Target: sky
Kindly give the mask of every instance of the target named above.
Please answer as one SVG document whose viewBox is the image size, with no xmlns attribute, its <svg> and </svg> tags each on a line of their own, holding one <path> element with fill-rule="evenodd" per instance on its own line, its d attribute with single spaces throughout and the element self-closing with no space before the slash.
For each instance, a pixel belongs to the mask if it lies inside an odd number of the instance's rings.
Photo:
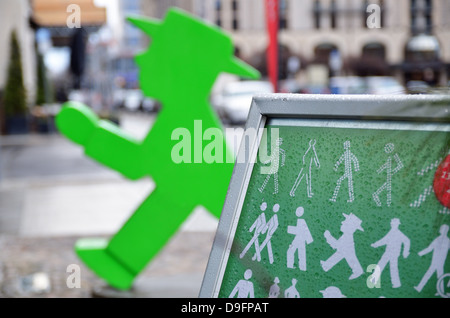
<svg viewBox="0 0 450 318">
<path fill-rule="evenodd" d="M 119 2 L 119 0 L 94 0 L 95 5 L 99 6 L 100 7 L 106 7 L 107 11 L 107 24 L 111 26 L 118 25 L 120 21 Z"/>
</svg>

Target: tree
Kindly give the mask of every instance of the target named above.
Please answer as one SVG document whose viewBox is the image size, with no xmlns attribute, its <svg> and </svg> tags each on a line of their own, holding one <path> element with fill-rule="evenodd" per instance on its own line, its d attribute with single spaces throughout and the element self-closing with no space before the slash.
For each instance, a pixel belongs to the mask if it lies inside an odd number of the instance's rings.
<svg viewBox="0 0 450 318">
<path fill-rule="evenodd" d="M 5 113 L 6 117 L 25 115 L 27 111 L 26 92 L 23 79 L 22 63 L 21 58 L 21 52 L 16 33 L 14 30 L 11 35 L 10 46 L 10 61 L 8 69 L 7 78 L 4 94 L 3 102 L 5 109 Z"/>
<path fill-rule="evenodd" d="M 46 93 L 46 72 L 42 54 L 40 53 L 36 50 L 37 52 L 37 85 L 36 100 L 35 104 L 38 105 L 43 105 L 47 102 Z"/>
</svg>

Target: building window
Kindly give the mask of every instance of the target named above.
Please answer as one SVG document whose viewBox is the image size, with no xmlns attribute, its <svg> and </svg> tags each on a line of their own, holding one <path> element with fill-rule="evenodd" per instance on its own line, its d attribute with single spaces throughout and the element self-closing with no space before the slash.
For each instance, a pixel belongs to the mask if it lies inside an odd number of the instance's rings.
<svg viewBox="0 0 450 318">
<path fill-rule="evenodd" d="M 369 26 L 367 22 L 367 20 L 372 13 L 371 11 L 367 12 L 367 10 L 370 4 L 376 4 L 379 6 L 380 10 L 380 27 L 383 28 L 385 24 L 385 17 L 384 19 L 385 13 L 385 5 L 384 0 L 379 0 L 377 4 L 371 1 L 365 0 L 364 3 L 362 10 L 362 15 L 363 19 L 362 23 L 364 28 L 369 28 Z"/>
<path fill-rule="evenodd" d="M 232 29 L 234 30 L 238 30 L 239 26 L 238 17 L 239 16 L 238 11 L 239 11 L 238 2 L 237 0 L 233 0 L 232 3 Z"/>
<path fill-rule="evenodd" d="M 432 34 L 433 30 L 433 23 L 432 10 L 433 12 L 432 0 L 410 0 L 410 8 L 411 28 L 411 32 L 414 36 L 420 33 Z"/>
<path fill-rule="evenodd" d="M 337 7 L 336 0 L 332 0 L 331 2 L 330 17 L 331 28 L 334 29 L 338 28 L 337 27 Z"/>
<path fill-rule="evenodd" d="M 320 29 L 321 25 L 321 12 L 322 10 L 320 0 L 315 0 L 314 3 L 313 16 L 314 14 L 314 24 L 316 29 Z"/>
<path fill-rule="evenodd" d="M 220 28 L 222 24 L 221 16 L 222 6 L 221 0 L 216 0 L 215 3 L 216 19 L 216 23 Z"/>
<path fill-rule="evenodd" d="M 334 44 L 330 43 L 322 43 L 315 47 L 314 52 L 315 59 L 314 60 L 315 63 L 323 64 L 328 66 L 330 61 L 330 57 L 333 53 L 331 52 L 338 52 L 338 49 Z"/>
<path fill-rule="evenodd" d="M 287 7 L 288 5 L 287 0 L 280 0 L 279 3 L 279 27 L 282 31 L 282 29 L 287 29 L 287 12 L 288 8 Z"/>
<path fill-rule="evenodd" d="M 368 28 L 367 21 L 367 20 L 369 16 L 369 12 L 368 14 L 367 10 L 369 3 L 369 1 L 367 0 L 365 0 L 361 9 L 362 15 L 362 22 L 363 28 Z"/>
<path fill-rule="evenodd" d="M 433 22 L 432 17 L 432 1 L 430 0 L 426 0 L 425 3 L 425 26 L 426 30 L 424 31 L 428 34 L 431 34 L 433 26 L 432 25 Z"/>
<path fill-rule="evenodd" d="M 381 60 L 385 60 L 386 54 L 386 50 L 384 45 L 380 43 L 376 42 L 372 42 L 365 45 L 364 46 L 362 50 L 362 56 L 368 58 Z"/>
</svg>

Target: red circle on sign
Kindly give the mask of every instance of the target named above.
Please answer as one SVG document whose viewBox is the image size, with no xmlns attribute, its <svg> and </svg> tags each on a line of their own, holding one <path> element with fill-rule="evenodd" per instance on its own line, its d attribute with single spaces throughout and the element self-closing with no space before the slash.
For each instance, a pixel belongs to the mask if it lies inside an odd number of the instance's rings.
<svg viewBox="0 0 450 318">
<path fill-rule="evenodd" d="M 435 194 L 440 203 L 446 207 L 450 209 L 450 154 L 441 163 L 438 167 L 435 174 L 433 186 Z"/>
</svg>

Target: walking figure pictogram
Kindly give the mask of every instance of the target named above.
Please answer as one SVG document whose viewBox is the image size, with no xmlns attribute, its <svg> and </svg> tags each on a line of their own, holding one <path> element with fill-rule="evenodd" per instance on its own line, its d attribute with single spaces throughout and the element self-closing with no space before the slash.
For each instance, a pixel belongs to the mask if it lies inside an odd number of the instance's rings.
<svg viewBox="0 0 450 318">
<path fill-rule="evenodd" d="M 330 286 L 325 289 L 320 291 L 322 294 L 324 299 L 325 298 L 346 298 L 346 296 L 342 294 L 342 293 L 338 287 L 332 286 Z"/>
<path fill-rule="evenodd" d="M 351 280 L 356 278 L 363 274 L 363 270 L 356 255 L 354 238 L 354 234 L 357 230 L 364 231 L 361 225 L 361 220 L 356 215 L 352 214 L 347 215 L 343 213 L 345 219 L 341 224 L 340 230 L 343 234 L 339 239 L 335 239 L 327 229 L 324 234 L 327 242 L 336 252 L 325 261 L 320 261 L 323 270 L 327 272 L 343 259 L 345 259 L 347 263 L 352 270 L 352 275 L 348 278 Z"/>
<path fill-rule="evenodd" d="M 261 259 L 259 239 L 260 234 L 262 233 L 266 225 L 266 219 L 264 211 L 265 211 L 267 207 L 267 203 L 263 202 L 260 207 L 260 209 L 262 212 L 257 218 L 250 228 L 248 232 L 253 232 L 253 236 L 252 238 L 241 253 L 240 258 L 242 259 L 250 248 L 254 245 L 255 249 L 255 254 L 254 258 L 256 258 L 259 262 Z"/>
<path fill-rule="evenodd" d="M 286 289 L 284 294 L 285 298 L 300 298 L 300 295 L 296 287 L 297 281 L 297 279 L 293 278 L 291 282 L 292 282 L 292 285 L 290 287 Z"/>
<path fill-rule="evenodd" d="M 396 174 L 399 170 L 403 168 L 403 164 L 398 154 L 396 152 L 394 155 L 394 159 L 397 165 L 393 170 L 392 167 L 392 158 L 393 157 L 389 156 L 386 161 L 377 171 L 378 175 L 379 174 L 386 169 L 386 181 L 377 191 L 373 193 L 373 198 L 377 205 L 378 206 L 382 206 L 379 196 L 382 192 L 386 190 L 386 195 L 387 199 L 386 203 L 388 207 L 391 205 L 392 199 L 392 176 Z M 389 154 L 393 152 L 395 146 L 391 143 L 385 145 L 385 153 Z"/>
<path fill-rule="evenodd" d="M 419 256 L 422 256 L 431 252 L 432 252 L 431 264 L 418 285 L 413 287 L 420 293 L 431 277 L 435 272 L 438 279 L 444 275 L 444 267 L 450 248 L 450 238 L 447 236 L 449 231 L 449 226 L 446 224 L 442 224 L 439 231 L 440 235 L 432 241 L 432 243 L 426 248 L 418 253 Z"/>
<path fill-rule="evenodd" d="M 400 256 L 403 246 L 403 258 L 407 258 L 409 255 L 410 245 L 410 241 L 408 237 L 402 233 L 399 229 L 400 221 L 397 217 L 391 220 L 391 230 L 381 239 L 370 245 L 375 248 L 385 245 L 386 248 L 384 253 L 377 265 L 379 266 L 378 277 L 374 277 L 374 284 L 377 284 L 381 276 L 383 270 L 389 261 L 390 267 L 391 282 L 393 288 L 397 288 L 401 287 L 400 276 L 399 278 L 398 259 Z"/>
<path fill-rule="evenodd" d="M 314 241 L 307 225 L 304 219 L 300 219 L 303 215 L 304 211 L 303 207 L 298 207 L 296 211 L 296 216 L 298 217 L 296 226 L 288 226 L 287 232 L 295 236 L 287 251 L 287 268 L 294 268 L 295 254 L 297 252 L 299 270 L 306 271 L 306 244 L 310 244 Z"/>
<path fill-rule="evenodd" d="M 275 148 L 273 149 L 270 158 L 262 164 L 266 164 L 271 163 L 271 167 L 269 172 L 259 190 L 262 194 L 266 186 L 272 176 L 274 177 L 274 190 L 273 194 L 278 194 L 278 190 L 279 186 L 278 181 L 278 173 L 280 165 L 280 155 L 281 157 L 281 167 L 285 166 L 285 150 L 279 147 L 283 144 L 283 138 L 278 138 L 276 142 Z"/>
<path fill-rule="evenodd" d="M 312 191 L 312 169 L 313 163 L 319 170 L 320 164 L 315 148 L 316 140 L 309 140 L 309 146 L 302 158 L 302 167 L 298 175 L 290 192 L 290 196 L 295 197 L 295 192 L 297 188 L 300 184 L 305 176 L 306 181 L 306 185 L 307 195 L 310 199 L 314 194 Z"/>
<path fill-rule="evenodd" d="M 239 281 L 234 288 L 229 296 L 229 298 L 234 298 L 236 294 L 238 298 L 254 298 L 254 288 L 253 284 L 250 280 L 253 274 L 251 270 L 247 269 L 244 274 L 244 279 L 239 280 Z"/>
<path fill-rule="evenodd" d="M 343 182 L 346 178 L 348 182 L 348 192 L 349 198 L 346 202 L 354 202 L 353 173 L 353 166 L 355 172 L 359 172 L 359 162 L 357 158 L 350 150 L 350 141 L 344 141 L 344 152 L 335 165 L 334 170 L 337 172 L 340 165 L 344 162 L 344 173 L 337 181 L 335 189 L 332 198 L 329 200 L 335 203 L 341 186 L 342 180 Z"/>
<path fill-rule="evenodd" d="M 273 252 L 271 242 L 271 240 L 274 234 L 277 229 L 279 224 L 278 221 L 278 217 L 276 213 L 278 212 L 280 207 L 279 204 L 275 204 L 273 208 L 274 215 L 267 222 L 264 226 L 262 230 L 261 234 L 266 234 L 266 236 L 263 242 L 259 247 L 259 257 L 258 261 L 262 260 L 261 259 L 261 253 L 263 249 L 267 247 L 267 250 L 270 264 L 274 263 Z M 252 260 L 254 260 L 258 258 L 258 252 L 256 252 L 252 258 Z"/>
<path fill-rule="evenodd" d="M 269 291 L 268 299 L 269 298 L 278 298 L 278 297 L 280 294 L 280 288 L 278 284 L 280 283 L 280 281 L 278 277 L 275 277 L 273 286 L 272 284 Z"/>
</svg>

